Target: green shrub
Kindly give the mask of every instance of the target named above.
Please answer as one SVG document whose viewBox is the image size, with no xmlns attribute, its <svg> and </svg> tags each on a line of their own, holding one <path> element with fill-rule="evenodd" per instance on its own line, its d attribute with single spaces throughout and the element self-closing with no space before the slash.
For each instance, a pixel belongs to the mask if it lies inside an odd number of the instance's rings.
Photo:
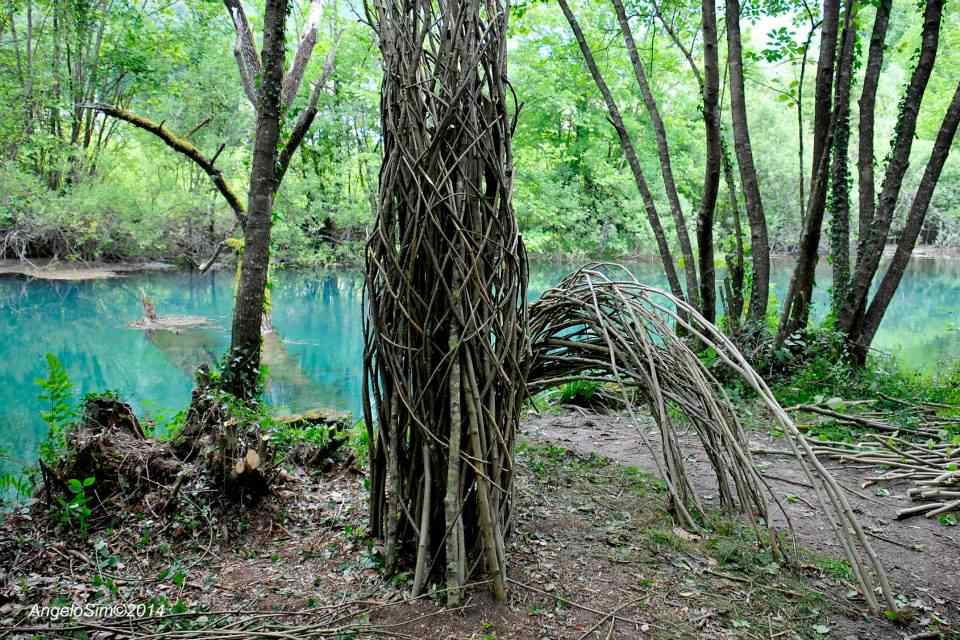
<svg viewBox="0 0 960 640">
<path fill-rule="evenodd" d="M 92 513 L 89 504 L 89 497 L 87 491 L 95 482 L 93 475 L 83 480 L 73 479 L 68 480 L 67 486 L 71 495 L 69 499 L 58 496 L 59 509 L 57 515 L 62 525 L 69 527 L 76 527 L 81 535 L 87 535 L 87 522 Z"/>
<path fill-rule="evenodd" d="M 601 387 L 601 383 L 596 381 L 584 380 L 576 380 L 565 384 L 560 388 L 559 397 L 559 401 L 564 404 L 576 404 L 580 405 L 587 404 L 594 400 Z"/>
</svg>

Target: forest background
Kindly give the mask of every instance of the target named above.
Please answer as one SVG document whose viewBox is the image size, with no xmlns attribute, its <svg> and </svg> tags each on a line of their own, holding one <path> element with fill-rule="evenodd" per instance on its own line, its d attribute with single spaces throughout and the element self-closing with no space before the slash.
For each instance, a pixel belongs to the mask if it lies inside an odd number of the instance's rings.
<svg viewBox="0 0 960 640">
<path fill-rule="evenodd" d="M 255 115 L 235 71 L 233 26 L 221 3 L 156 0 L 6 0 L 0 8 L 0 252 L 5 257 L 52 257 L 88 260 L 158 259 L 200 265 L 235 226 L 234 215 L 199 166 L 166 148 L 156 136 L 86 107 L 105 102 L 145 116 L 184 136 L 212 158 L 238 194 L 246 191 Z M 603 102 L 563 13 L 552 2 L 515 5 L 510 24 L 510 81 L 522 108 L 514 140 L 514 206 L 530 254 L 549 258 L 649 256 L 657 253 L 640 196 Z M 363 242 L 374 217 L 380 150 L 379 92 L 381 68 L 374 33 L 363 21 L 363 6 L 327 4 L 317 47 L 326 52 L 337 41 L 335 68 L 320 97 L 318 116 L 292 163 L 275 203 L 272 254 L 277 265 L 309 266 L 360 261 Z M 745 79 L 753 148 L 773 252 L 797 250 L 811 157 L 817 19 L 804 2 L 763 0 L 743 7 Z M 672 165 L 682 209 L 691 213 L 702 199 L 705 144 L 698 81 L 667 28 L 696 49 L 700 3 L 645 0 L 627 4 L 636 42 L 669 137 Z M 576 0 L 570 2 L 632 136 L 645 175 L 660 176 L 656 143 L 614 12 L 606 1 Z M 947 2 L 937 64 L 922 103 L 916 140 L 890 237 L 897 238 L 954 87 L 949 72 L 960 64 L 960 8 Z M 920 44 L 921 20 L 894 1 L 877 101 L 877 155 L 881 157 L 894 132 L 898 102 Z M 955 153 L 946 163 L 921 232 L 919 244 L 960 247 L 960 160 Z M 730 200 L 722 184 L 714 230 L 717 266 L 733 238 L 729 230 Z M 873 9 L 868 2 L 860 13 L 855 88 L 863 75 Z M 720 36 L 721 114 L 725 138 L 731 135 L 725 42 Z M 662 180 L 648 181 L 659 209 L 670 210 Z M 310 92 L 301 92 L 286 118 L 291 124 L 308 102 Z M 671 215 L 662 218 L 672 245 L 677 237 Z M 308 68 L 306 82 L 315 81 L 324 71 L 319 63 Z M 294 8 L 293 20 L 303 25 L 306 6 Z M 261 16 L 250 15 L 256 33 Z M 695 216 L 686 215 L 692 235 Z"/>
</svg>

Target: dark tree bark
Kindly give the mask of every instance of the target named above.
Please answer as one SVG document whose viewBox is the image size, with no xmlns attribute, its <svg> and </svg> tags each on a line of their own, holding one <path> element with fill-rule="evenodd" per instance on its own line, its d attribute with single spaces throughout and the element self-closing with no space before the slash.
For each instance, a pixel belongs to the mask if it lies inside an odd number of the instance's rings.
<svg viewBox="0 0 960 640">
<path fill-rule="evenodd" d="M 866 313 L 860 342 L 858 358 L 862 360 L 900 283 L 923 225 L 930 202 L 944 165 L 950 153 L 960 122 L 960 82 L 958 85 L 941 125 L 929 160 L 908 214 L 906 223 L 898 241 L 894 256 Z"/>
<path fill-rule="evenodd" d="M 832 113 L 831 103 L 839 20 L 839 0 L 824 0 L 820 47 L 815 84 L 813 154 L 810 185 L 810 198 L 804 220 L 797 260 L 782 310 L 777 339 L 778 347 L 787 336 L 807 326 L 813 289 L 815 284 L 815 271 L 819 256 L 819 251 L 828 182 L 827 176 Z"/>
<path fill-rule="evenodd" d="M 862 259 L 862 241 L 868 237 L 875 210 L 874 132 L 876 97 L 880 73 L 882 69 L 886 36 L 892 4 L 892 0 L 880 0 L 877 10 L 870 41 L 868 57 L 859 104 L 859 137 L 858 160 L 859 192 L 859 236 L 857 262 Z"/>
<path fill-rule="evenodd" d="M 734 244 L 724 257 L 729 272 L 724 281 L 725 305 L 725 312 L 730 332 L 733 336 L 739 331 L 744 309 L 744 289 L 745 267 L 743 232 L 739 202 L 737 196 L 737 189 L 732 165 L 725 140 L 721 136 L 722 166 L 725 184 L 727 188 L 730 211 L 730 232 L 734 239 Z"/>
<path fill-rule="evenodd" d="M 720 86 L 718 52 L 718 38 L 715 2 L 705 0 L 701 6 L 704 55 L 704 71 L 700 69 L 695 60 L 691 48 L 682 41 L 672 22 L 665 18 L 658 3 L 652 3 L 655 14 L 676 47 L 682 52 L 698 84 L 702 97 L 706 147 L 703 194 L 697 216 L 697 235 L 701 312 L 710 321 L 715 321 L 716 293 L 713 228 L 719 188 L 720 174 L 724 159 L 721 137 L 721 120 L 719 102 L 719 90 Z M 735 295 L 742 301 L 742 285 Z M 742 242 L 739 254 L 742 268 Z M 728 298 L 728 313 L 731 302 Z M 743 272 L 741 267 L 741 282 Z"/>
<path fill-rule="evenodd" d="M 855 15 L 857 6 L 855 0 L 846 0 L 845 16 L 840 58 L 838 66 L 834 104 L 831 180 L 831 246 L 833 275 L 832 308 L 835 314 L 839 313 L 845 297 L 850 277 L 850 175 L 848 158 L 850 131 L 850 100 L 854 50 L 856 39 Z"/>
<path fill-rule="evenodd" d="M 865 353 L 861 342 L 863 323 L 870 286 L 879 266 L 902 185 L 908 166 L 921 103 L 936 59 L 944 0 L 928 0 L 925 4 L 920 53 L 905 93 L 901 101 L 895 136 L 874 217 L 866 238 L 862 240 L 864 246 L 858 252 L 862 259 L 857 262 L 850 289 L 838 320 L 839 327 L 846 335 L 847 344 L 854 353 Z"/>
<path fill-rule="evenodd" d="M 226 388 L 239 398 L 250 399 L 255 391 L 260 366 L 261 326 L 264 308 L 269 261 L 273 198 L 277 188 L 277 168 L 287 5 L 287 0 L 267 0 L 265 10 L 262 58 L 263 67 L 256 99 L 256 127 L 244 238 L 244 248 L 233 319 L 230 353 L 224 379 Z"/>
<path fill-rule="evenodd" d="M 812 39 L 816 31 L 823 21 L 815 21 L 808 6 L 807 11 L 810 18 L 810 27 L 804 45 L 801 59 L 796 101 L 797 109 L 798 144 L 799 210 L 801 229 L 805 215 L 806 201 L 805 167 L 803 101 L 804 89 L 807 63 Z"/>
<path fill-rule="evenodd" d="M 679 298 L 685 299 L 666 236 L 659 217 L 653 197 L 641 168 L 632 140 L 625 126 L 619 109 L 596 63 L 591 49 L 576 18 L 565 0 L 558 0 L 561 8 L 573 32 L 592 77 L 603 97 L 608 110 L 611 122 L 618 135 L 621 147 L 643 200 L 648 220 L 655 237 L 663 266 L 672 294 Z"/>
<path fill-rule="evenodd" d="M 697 220 L 697 235 L 699 255 L 702 315 L 712 323 L 715 319 L 716 295 L 713 231 L 715 211 L 719 192 L 720 176 L 723 154 L 721 143 L 719 96 L 720 81 L 719 70 L 717 25 L 715 0 L 702 0 L 702 26 L 704 58 L 703 112 L 706 146 L 703 193 Z"/>
<path fill-rule="evenodd" d="M 672 167 L 668 140 L 664 124 L 656 101 L 651 90 L 638 53 L 629 22 L 622 0 L 612 0 L 619 22 L 624 40 L 646 110 L 650 118 L 654 131 L 663 182 L 675 224 L 678 241 L 684 261 L 688 301 L 705 315 L 709 313 L 712 320 L 714 303 L 708 306 L 700 304 L 700 288 L 697 275 L 697 262 L 695 261 L 686 225 L 686 220 L 680 202 Z M 712 276 L 712 245 L 710 251 L 710 267 Z M 703 246 L 700 250 L 702 266 Z"/>
<path fill-rule="evenodd" d="M 730 80 L 731 108 L 735 151 L 740 172 L 741 186 L 745 196 L 747 215 L 750 227 L 752 249 L 751 254 L 753 271 L 748 321 L 758 327 L 764 324 L 769 294 L 770 259 L 767 227 L 755 164 L 753 157 L 749 131 L 744 83 L 742 45 L 740 27 L 740 0 L 726 0 L 725 10 Z"/>
</svg>

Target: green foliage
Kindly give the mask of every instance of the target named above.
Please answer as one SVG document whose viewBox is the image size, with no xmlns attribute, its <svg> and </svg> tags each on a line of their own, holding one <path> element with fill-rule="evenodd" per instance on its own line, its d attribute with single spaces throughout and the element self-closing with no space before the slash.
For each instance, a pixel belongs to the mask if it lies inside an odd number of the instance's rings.
<svg viewBox="0 0 960 640">
<path fill-rule="evenodd" d="M 517 444 L 517 455 L 539 476 L 556 475 L 568 471 L 581 471 L 606 467 L 610 464 L 610 460 L 597 454 L 582 455 L 572 450 L 553 445 L 543 445 L 524 441 Z"/>
<path fill-rule="evenodd" d="M 208 154 L 225 144 L 216 164 L 238 193 L 245 192 L 254 117 L 235 74 L 232 24 L 220 4 L 118 0 L 106 11 L 67 12 L 57 29 L 33 29 L 33 73 L 27 73 L 22 47 L 11 40 L 0 52 L 0 149 L 9 150 L 0 164 L 0 236 L 9 231 L 29 254 L 78 258 L 155 258 L 205 260 L 233 226 L 232 215 L 200 170 L 147 133 L 121 123 L 76 114 L 73 105 L 89 101 L 87 83 L 64 83 L 74 72 L 63 53 L 69 43 L 93 41 L 102 27 L 102 48 L 76 62 L 98 100 L 121 103 L 189 139 Z M 601 99 L 562 14 L 547 2 L 528 2 L 515 7 L 510 24 L 511 83 L 523 108 L 514 134 L 514 205 L 529 253 L 544 256 L 621 256 L 656 252 L 642 203 Z M 320 96 L 317 118 L 277 193 L 272 234 L 275 263 L 286 266 L 318 266 L 358 260 L 375 209 L 379 156 L 379 68 L 373 30 L 341 16 L 337 28 L 323 28 L 303 86 L 317 80 L 332 33 L 341 31 L 333 81 Z M 796 108 L 803 90 L 805 153 L 809 155 L 816 38 L 801 87 L 800 70 L 808 18 L 801 2 L 779 0 L 743 4 L 752 29 L 762 29 L 764 16 L 779 16 L 766 31 L 745 35 L 750 116 L 753 148 L 760 177 L 772 247 L 782 251 L 795 248 L 801 219 Z M 634 32 L 670 142 L 673 170 L 689 225 L 702 195 L 704 144 L 697 80 L 682 54 L 642 20 Z M 576 0 L 571 3 L 635 143 L 641 165 L 672 244 L 676 234 L 661 180 L 654 139 L 610 6 Z M 898 96 L 921 34 L 915 14 L 893 12 L 887 59 L 879 90 L 878 139 L 889 138 L 896 122 Z M 955 84 L 960 14 L 948 2 L 938 61 L 921 108 L 916 155 L 925 158 Z M 960 198 L 951 184 L 960 164 L 951 157 L 928 214 L 939 231 L 938 242 L 960 245 Z M 673 22 L 681 40 L 693 41 L 698 31 L 697 7 L 677 5 Z M 301 90 L 282 122 L 282 141 L 307 104 L 307 90 Z M 2 19 L 26 34 L 26 3 L 13 2 Z M 57 3 L 33 2 L 33 25 L 49 24 Z M 910 194 L 919 180 L 922 163 L 914 162 L 903 189 Z M 727 205 L 726 193 L 720 194 L 718 221 Z"/>
<path fill-rule="evenodd" d="M 234 402 L 239 397 L 246 398 L 253 404 L 259 405 L 267 375 L 267 366 L 262 364 L 255 366 L 254 362 L 259 362 L 259 356 L 260 344 L 254 349 L 243 346 L 233 347 L 225 353 L 221 361 L 217 372 L 211 373 L 211 381 L 221 389 L 230 389 Z"/>
<path fill-rule="evenodd" d="M 88 518 L 93 514 L 89 505 L 90 497 L 86 491 L 95 484 L 95 477 L 91 476 L 82 480 L 74 479 L 68 480 L 67 487 L 71 495 L 68 499 L 61 496 L 57 497 L 59 508 L 57 515 L 59 522 L 69 528 L 76 528 L 81 535 L 86 535 Z"/>
<path fill-rule="evenodd" d="M 331 436 L 331 426 L 324 424 L 309 424 L 305 426 L 294 426 L 268 418 L 271 441 L 275 444 L 279 455 L 283 454 L 298 444 L 305 444 L 317 447 L 322 447 L 329 443 Z"/>
<path fill-rule="evenodd" d="M 597 381 L 585 380 L 576 380 L 565 384 L 560 388 L 559 395 L 559 402 L 563 404 L 568 404 L 587 405 L 594 399 L 601 387 L 601 383 Z"/>
<path fill-rule="evenodd" d="M 14 502 L 18 501 L 22 498 L 31 496 L 34 488 L 33 481 L 33 477 L 30 473 L 0 472 L 0 509 L 12 498 Z M 9 457 L 6 449 L 0 448 L 0 464 Z"/>
<path fill-rule="evenodd" d="M 162 410 L 149 412 L 150 420 L 143 420 L 141 424 L 147 436 L 162 441 L 169 441 L 175 439 L 182 431 L 185 426 L 187 411 L 184 409 L 171 413 Z M 150 404 L 146 402 L 143 404 Z"/>
<path fill-rule="evenodd" d="M 6 495 L 12 493 L 14 496 L 14 500 L 29 496 L 33 493 L 34 487 L 31 477 L 28 475 L 20 475 L 10 472 L 0 473 L 0 506 L 6 501 Z"/>
<path fill-rule="evenodd" d="M 799 368 L 791 370 L 775 382 L 773 390 L 783 405 L 819 403 L 831 398 L 846 399 L 892 397 L 908 401 L 960 404 L 960 365 L 949 366 L 929 374 L 903 369 L 893 356 L 878 354 L 871 356 L 863 368 L 854 367 L 843 352 L 841 335 L 828 331 L 810 333 L 804 344 L 808 351 Z M 883 400 L 885 408 L 896 411 L 901 407 Z"/>
<path fill-rule="evenodd" d="M 854 580 L 854 573 L 848 561 L 831 558 L 820 558 L 816 564 L 825 574 L 836 579 L 848 582 Z"/>
<path fill-rule="evenodd" d="M 42 391 L 38 398 L 48 403 L 50 408 L 40 413 L 48 428 L 48 437 L 40 446 L 40 457 L 45 463 L 52 464 L 66 449 L 69 432 L 77 417 L 74 401 L 74 390 L 65 368 L 54 354 L 48 353 L 46 357 L 48 368 L 48 376 L 35 381 Z"/>
<path fill-rule="evenodd" d="M 354 452 L 357 459 L 363 466 L 367 463 L 369 456 L 369 435 L 364 421 L 361 420 L 356 422 L 348 434 L 349 438 L 348 444 Z"/>
</svg>

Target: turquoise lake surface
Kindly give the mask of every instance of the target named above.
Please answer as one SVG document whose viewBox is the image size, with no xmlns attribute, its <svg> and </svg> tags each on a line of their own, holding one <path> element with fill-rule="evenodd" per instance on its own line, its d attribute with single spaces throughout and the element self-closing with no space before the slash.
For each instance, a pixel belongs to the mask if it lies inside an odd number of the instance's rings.
<svg viewBox="0 0 960 640">
<path fill-rule="evenodd" d="M 228 345 L 233 295 L 233 272 L 226 271 L 202 275 L 180 272 L 146 272 L 105 280 L 78 282 L 31 280 L 21 277 L 0 277 L 0 452 L 0 473 L 32 463 L 47 430 L 39 415 L 43 407 L 35 381 L 46 374 L 45 354 L 53 353 L 65 366 L 79 396 L 90 391 L 115 390 L 141 414 L 158 419 L 173 415 L 188 403 L 192 386 L 192 372 L 200 363 L 216 361 Z M 271 373 L 265 397 L 278 413 L 292 413 L 322 406 L 361 414 L 362 274 L 356 270 L 276 272 L 272 292 L 275 335 L 268 341 L 265 358 Z M 960 259 L 914 259 L 873 345 L 897 355 L 902 365 L 931 372 L 960 358 Z M 153 300 L 160 315 L 191 315 L 209 318 L 210 326 L 179 332 L 146 332 L 128 326 L 142 317 L 141 290 Z M 531 267 L 530 300 L 577 267 L 572 264 L 536 264 Z M 657 262 L 641 262 L 628 265 L 643 283 L 665 286 Z M 788 260 L 775 262 L 774 290 L 781 300 L 791 271 Z M 822 317 L 827 301 L 830 269 L 822 264 L 815 311 Z"/>
</svg>

